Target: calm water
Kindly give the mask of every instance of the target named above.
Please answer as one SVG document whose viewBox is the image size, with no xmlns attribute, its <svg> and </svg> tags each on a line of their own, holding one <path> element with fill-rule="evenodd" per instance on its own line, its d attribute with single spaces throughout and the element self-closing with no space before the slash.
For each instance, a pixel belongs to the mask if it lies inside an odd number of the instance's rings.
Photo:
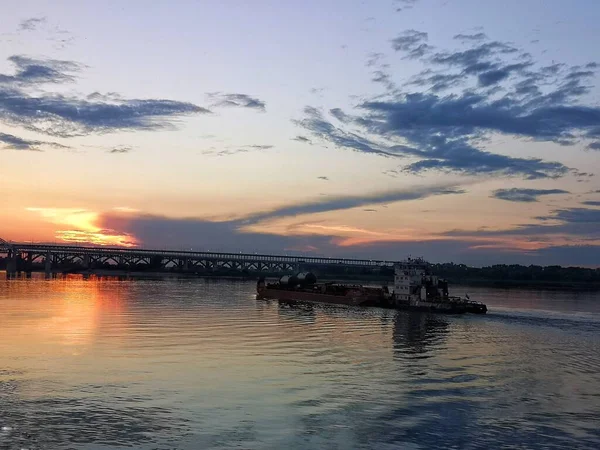
<svg viewBox="0 0 600 450">
<path fill-rule="evenodd" d="M 0 273 L 0 449 L 95 449 L 289 449 L 562 448 L 600 448 L 600 295 L 509 290 L 469 289 L 469 295 L 487 302 L 490 311 L 487 316 L 448 317 L 373 309 L 365 310 L 340 307 L 294 307 L 254 300 L 254 282 L 192 280 L 126 281 L 70 278 L 47 281 L 40 278 L 7 281 Z M 464 287 L 452 291 L 463 295 Z"/>
</svg>

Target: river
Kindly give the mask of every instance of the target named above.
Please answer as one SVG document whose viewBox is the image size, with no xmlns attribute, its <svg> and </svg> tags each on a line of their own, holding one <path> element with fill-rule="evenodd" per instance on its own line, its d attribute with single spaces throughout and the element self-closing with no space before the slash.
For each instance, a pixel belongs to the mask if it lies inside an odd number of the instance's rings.
<svg viewBox="0 0 600 450">
<path fill-rule="evenodd" d="M 44 280 L 43 275 L 9 280 L 0 272 L 0 449 L 270 449 L 482 449 L 495 448 L 566 449 L 600 449 L 600 293 L 457 287 L 450 292 L 486 302 L 490 311 L 484 316 L 445 316 L 377 309 L 318 306 L 289 307 L 274 301 L 256 301 L 254 282 L 204 279 L 127 280 L 69 277 Z"/>
</svg>

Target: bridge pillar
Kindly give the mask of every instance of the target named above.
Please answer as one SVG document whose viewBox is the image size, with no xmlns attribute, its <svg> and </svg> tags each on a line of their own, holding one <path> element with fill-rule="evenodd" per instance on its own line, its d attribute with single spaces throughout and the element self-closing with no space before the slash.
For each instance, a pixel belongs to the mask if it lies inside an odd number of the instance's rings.
<svg viewBox="0 0 600 450">
<path fill-rule="evenodd" d="M 29 279 L 31 277 L 33 262 L 33 257 L 32 252 L 27 252 L 26 260 L 24 269 L 25 269 L 26 275 Z"/>
<path fill-rule="evenodd" d="M 16 275 L 17 271 L 17 266 L 18 264 L 17 259 L 18 257 L 16 249 L 11 249 L 8 253 L 8 257 L 6 271 L 9 278 Z"/>
<path fill-rule="evenodd" d="M 45 273 L 46 275 L 50 275 L 52 272 L 52 256 L 51 252 L 47 252 L 46 254 L 45 261 Z"/>
<path fill-rule="evenodd" d="M 83 268 L 87 270 L 88 270 L 91 268 L 90 261 L 90 256 L 87 254 L 85 254 L 83 258 Z"/>
</svg>

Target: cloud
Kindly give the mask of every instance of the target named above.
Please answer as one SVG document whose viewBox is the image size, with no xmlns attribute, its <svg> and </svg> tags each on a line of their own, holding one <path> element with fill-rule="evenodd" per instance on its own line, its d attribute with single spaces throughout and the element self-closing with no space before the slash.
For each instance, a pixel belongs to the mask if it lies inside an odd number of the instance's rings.
<svg viewBox="0 0 600 450">
<path fill-rule="evenodd" d="M 395 0 L 394 3 L 396 6 L 396 12 L 399 12 L 413 8 L 414 6 L 419 0 Z"/>
<path fill-rule="evenodd" d="M 445 236 L 462 237 L 488 237 L 515 236 L 530 237 L 536 239 L 542 239 L 544 236 L 551 237 L 552 242 L 556 240 L 556 236 L 570 236 L 575 238 L 579 241 L 596 241 L 600 242 L 600 209 L 586 208 L 567 208 L 554 210 L 549 215 L 534 217 L 539 223 L 520 225 L 510 229 L 490 230 L 454 230 L 444 233 Z"/>
<path fill-rule="evenodd" d="M 53 60 L 40 60 L 19 56 L 13 56 L 8 59 L 17 67 L 15 75 L 0 74 L 0 121 L 52 136 L 68 137 L 96 133 L 104 133 L 125 130 L 156 130 L 174 127 L 173 119 L 179 116 L 210 113 L 208 109 L 186 102 L 158 99 L 125 99 L 115 96 L 109 99 L 96 96 L 85 98 L 47 93 L 35 94 L 28 91 L 42 84 L 71 82 L 82 66 L 74 62 Z"/>
<path fill-rule="evenodd" d="M 386 95 L 364 100 L 356 106 L 353 114 L 338 108 L 329 109 L 333 116 L 344 120 L 336 126 L 318 110 L 308 107 L 304 111 L 304 119 L 294 121 L 317 138 L 334 143 L 338 147 L 361 152 L 418 159 L 402 168 L 405 173 L 420 174 L 427 171 L 450 172 L 468 175 L 497 174 L 528 179 L 557 178 L 570 174 L 577 176 L 582 174 L 557 161 L 504 155 L 487 151 L 486 144 L 493 136 L 504 135 L 519 139 L 553 143 L 566 147 L 573 146 L 579 142 L 600 137 L 600 107 L 583 104 L 583 96 L 590 91 L 589 83 L 598 68 L 596 62 L 574 67 L 564 64 L 540 65 L 527 53 L 508 43 L 488 40 L 482 33 L 458 36 L 467 43 L 457 50 L 443 50 L 422 46 L 427 43 L 427 33 L 409 29 L 392 41 L 393 48 L 426 66 L 419 74 L 408 79 L 400 88 L 388 91 Z M 371 56 L 370 64 L 377 65 L 380 57 Z M 394 83 L 389 77 L 378 81 Z"/>
<path fill-rule="evenodd" d="M 537 202 L 539 196 L 557 194 L 569 194 L 569 192 L 561 189 L 534 189 L 514 188 L 509 189 L 499 189 L 492 192 L 492 197 L 503 200 L 515 202 Z"/>
<path fill-rule="evenodd" d="M 328 181 L 329 181 L 329 178 L 326 176 L 318 176 L 317 178 L 321 180 Z"/>
<path fill-rule="evenodd" d="M 245 94 L 235 93 L 224 93 L 217 92 L 207 94 L 215 102 L 213 106 L 232 107 L 241 107 L 259 110 L 264 112 L 266 108 L 266 103 L 263 101 Z"/>
<path fill-rule="evenodd" d="M 46 17 L 34 17 L 22 21 L 19 25 L 19 30 L 30 31 L 36 30 L 38 26 L 44 24 L 46 21 Z"/>
<path fill-rule="evenodd" d="M 248 145 L 237 147 L 228 147 L 217 150 L 217 149 L 213 147 L 208 150 L 202 151 L 202 154 L 206 155 L 217 156 L 228 156 L 241 153 L 246 153 L 257 150 L 259 151 L 266 150 L 273 148 L 273 145 L 258 145 L 254 144 L 252 145 Z"/>
<path fill-rule="evenodd" d="M 61 148 L 65 149 L 70 147 L 60 144 L 54 142 L 50 142 L 34 140 L 29 140 L 18 137 L 13 135 L 0 132 L 0 143 L 5 144 L 7 149 L 15 150 L 36 151 L 43 151 L 38 147 L 43 146 L 49 146 L 55 148 Z"/>
<path fill-rule="evenodd" d="M 600 206 L 600 201 L 586 201 L 582 202 L 583 205 L 592 206 Z"/>
<path fill-rule="evenodd" d="M 247 147 L 254 149 L 261 150 L 267 150 L 273 148 L 273 145 L 248 145 Z"/>
<path fill-rule="evenodd" d="M 131 152 L 133 149 L 133 147 L 129 146 L 114 146 L 109 152 L 109 153 L 114 154 L 122 154 Z"/>
<path fill-rule="evenodd" d="M 362 153 L 370 153 L 388 156 L 399 156 L 374 142 L 364 138 L 355 133 L 347 132 L 340 128 L 335 126 L 328 121 L 324 119 L 322 113 L 315 108 L 308 106 L 304 108 L 305 118 L 293 122 L 309 131 L 315 136 L 331 142 L 337 146 L 343 148 L 349 148 Z"/>
<path fill-rule="evenodd" d="M 408 58 L 414 59 L 422 57 L 434 48 L 427 44 L 428 38 L 428 33 L 414 30 L 410 30 L 406 30 L 397 37 L 392 40 L 392 48 L 397 51 L 401 51 L 407 53 Z"/>
<path fill-rule="evenodd" d="M 135 236 L 142 246 L 177 249 L 181 248 L 203 251 L 242 252 L 250 253 L 254 252 L 278 254 L 287 253 L 307 253 L 303 251 L 292 250 L 300 248 L 313 248 L 309 253 L 313 253 L 319 249 L 331 248 L 331 237 L 321 236 L 282 236 L 268 233 L 250 232 L 241 230 L 242 224 L 238 221 L 221 221 L 217 222 L 195 218 L 171 218 L 163 216 L 138 214 L 117 215 L 111 214 L 102 215 L 101 226 L 107 229 L 119 230 L 120 234 L 127 236 Z"/>
<path fill-rule="evenodd" d="M 592 150 L 600 150 L 600 142 L 592 142 L 586 147 Z"/>
<path fill-rule="evenodd" d="M 0 74 L 0 89 L 2 89 L 2 85 L 12 85 L 29 86 L 44 83 L 60 83 L 73 82 L 75 79 L 75 73 L 79 72 L 83 66 L 71 61 L 57 60 L 43 60 L 31 58 L 21 55 L 14 55 L 7 58 L 16 68 L 14 75 L 10 75 Z"/>
<path fill-rule="evenodd" d="M 306 143 L 312 145 L 312 144 L 311 140 L 304 136 L 301 136 L 299 135 L 294 138 L 291 139 L 299 142 Z"/>
<path fill-rule="evenodd" d="M 480 247 L 481 241 L 467 237 L 424 240 L 415 237 L 409 241 L 362 241 L 353 245 L 348 239 L 340 239 L 337 233 L 348 231 L 353 227 L 323 226 L 320 234 L 310 233 L 311 228 L 291 227 L 289 235 L 280 235 L 267 232 L 249 231 L 243 227 L 239 221 L 227 221 L 215 222 L 194 218 L 172 218 L 161 216 L 137 214 L 106 214 L 101 217 L 100 225 L 106 229 L 117 230 L 122 236 L 135 236 L 140 246 L 155 248 L 182 248 L 200 251 L 211 251 L 280 254 L 308 254 L 335 257 L 396 260 L 411 254 L 418 254 L 433 262 L 452 262 L 479 265 L 485 265 L 497 263 L 598 265 L 599 245 L 552 245 L 528 251 L 505 251 L 501 248 Z M 364 230 L 356 230 L 359 234 Z"/>
<path fill-rule="evenodd" d="M 471 34 L 458 34 L 453 37 L 453 39 L 463 41 L 482 41 L 487 39 L 487 37 L 484 33 L 480 32 L 479 33 Z"/>
<path fill-rule="evenodd" d="M 417 200 L 439 195 L 462 194 L 467 192 L 452 186 L 426 186 L 412 189 L 406 189 L 389 191 L 363 195 L 319 198 L 299 203 L 283 206 L 269 211 L 265 211 L 252 214 L 244 218 L 244 223 L 255 223 L 275 218 L 290 217 L 306 214 L 311 214 L 350 209 L 356 207 L 393 202 Z"/>
</svg>

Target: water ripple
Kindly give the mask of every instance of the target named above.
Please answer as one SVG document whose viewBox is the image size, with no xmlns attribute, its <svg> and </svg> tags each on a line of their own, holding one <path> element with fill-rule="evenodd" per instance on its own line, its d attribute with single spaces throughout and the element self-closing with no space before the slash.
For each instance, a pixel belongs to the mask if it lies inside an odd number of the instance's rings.
<svg viewBox="0 0 600 450">
<path fill-rule="evenodd" d="M 478 298 L 491 298 L 489 315 L 459 317 L 319 305 L 293 305 L 272 301 L 255 301 L 252 282 L 204 280 L 122 281 L 70 277 L 48 281 L 35 279 L 0 281 L 0 307 L 3 313 L 0 331 L 0 449 L 41 448 L 97 450 L 134 447 L 141 449 L 251 448 L 256 449 L 376 449 L 600 448 L 600 351 L 600 317 L 597 313 L 598 297 L 590 299 L 590 314 L 585 314 L 585 298 L 577 298 L 577 312 L 565 309 L 570 293 L 553 293 L 546 304 L 540 292 L 511 294 L 503 305 L 504 290 L 479 290 Z M 532 295 L 539 309 L 525 307 L 533 303 Z"/>
</svg>

